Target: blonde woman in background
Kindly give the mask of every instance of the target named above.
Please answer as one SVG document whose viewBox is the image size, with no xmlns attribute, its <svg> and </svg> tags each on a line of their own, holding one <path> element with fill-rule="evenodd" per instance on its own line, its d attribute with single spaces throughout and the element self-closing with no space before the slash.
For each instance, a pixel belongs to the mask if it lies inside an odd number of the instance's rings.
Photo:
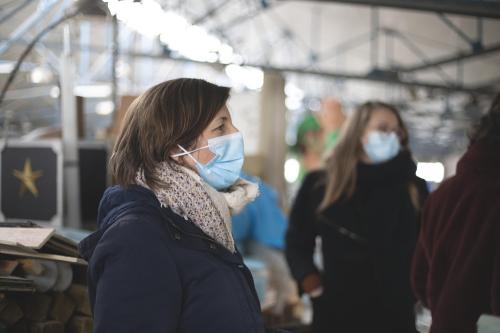
<svg viewBox="0 0 500 333">
<path fill-rule="evenodd" d="M 309 295 L 313 302 L 313 332 L 365 333 L 369 332 L 416 333 L 413 307 L 414 303 L 409 280 L 410 264 L 416 241 L 419 210 L 427 194 L 425 182 L 415 176 L 416 168 L 408 146 L 408 132 L 396 108 L 382 102 L 368 102 L 357 108 L 349 120 L 324 170 L 313 172 L 306 177 L 292 207 L 287 235 L 286 255 L 292 274 L 297 281 L 301 291 Z M 324 270 L 320 271 L 314 264 L 313 253 L 316 236 L 321 237 Z"/>
</svg>

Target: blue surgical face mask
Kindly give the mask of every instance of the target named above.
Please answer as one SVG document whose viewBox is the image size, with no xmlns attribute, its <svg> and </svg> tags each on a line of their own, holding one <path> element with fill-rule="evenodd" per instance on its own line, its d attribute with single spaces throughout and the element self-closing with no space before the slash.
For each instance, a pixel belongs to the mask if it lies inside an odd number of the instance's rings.
<svg viewBox="0 0 500 333">
<path fill-rule="evenodd" d="M 216 137 L 208 140 L 208 145 L 189 152 L 179 145 L 179 148 L 185 152 L 171 156 L 174 157 L 188 155 L 194 161 L 199 174 L 206 183 L 218 190 L 223 190 L 233 185 L 240 176 L 241 171 L 244 161 L 244 147 L 242 134 L 237 132 L 232 134 Z M 191 153 L 207 148 L 216 155 L 207 163 L 203 165 L 193 157 Z"/>
<path fill-rule="evenodd" d="M 372 131 L 368 136 L 368 142 L 363 145 L 364 149 L 368 157 L 376 164 L 385 162 L 395 157 L 399 153 L 400 149 L 400 142 L 399 138 L 395 132 L 386 133 L 379 131 Z"/>
</svg>

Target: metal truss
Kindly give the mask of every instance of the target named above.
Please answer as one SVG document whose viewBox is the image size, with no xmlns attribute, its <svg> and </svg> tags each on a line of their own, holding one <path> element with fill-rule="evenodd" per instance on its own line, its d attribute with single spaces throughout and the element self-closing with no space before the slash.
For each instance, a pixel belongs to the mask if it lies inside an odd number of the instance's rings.
<svg viewBox="0 0 500 333">
<path fill-rule="evenodd" d="M 248 57 L 247 65 L 259 67 L 265 70 L 323 76 L 337 79 L 370 81 L 405 86 L 421 87 L 449 92 L 458 91 L 483 94 L 491 94 L 498 82 L 493 81 L 473 87 L 462 84 L 464 60 L 500 51 L 500 44 L 483 46 L 483 21 L 478 17 L 476 36 L 470 36 L 453 23 L 444 13 L 458 13 L 458 3 L 476 10 L 475 14 L 480 14 L 480 8 L 488 7 L 491 13 L 495 13 L 497 4 L 486 5 L 479 0 L 472 3 L 464 1 L 402 1 L 349 0 L 333 2 L 384 6 L 431 11 L 440 8 L 438 18 L 458 35 L 466 43 L 470 46 L 470 50 L 463 51 L 439 58 L 429 58 L 416 42 L 403 32 L 380 26 L 378 9 L 374 8 L 371 13 L 371 28 L 364 33 L 343 41 L 321 53 L 316 51 L 311 43 L 320 40 L 321 28 L 313 16 L 311 20 L 311 41 L 305 41 L 295 34 L 285 21 L 281 20 L 273 9 L 287 1 L 249 0 L 252 5 L 246 11 L 221 25 L 213 25 L 208 30 L 222 36 L 230 43 L 227 33 L 248 20 L 252 20 L 266 12 L 277 27 L 278 39 L 273 41 L 266 36 L 268 44 L 273 43 L 271 47 L 267 47 L 262 42 L 265 59 Z M 119 55 L 134 58 L 172 58 L 168 52 L 161 54 L 137 53 L 118 49 L 116 32 L 115 30 L 112 47 L 104 48 L 91 47 L 89 37 L 82 34 L 81 38 L 88 38 L 74 45 L 81 51 L 86 64 L 82 64 L 81 70 L 90 74 L 85 79 L 91 79 L 91 74 L 96 72 L 92 69 L 97 66 L 101 68 L 111 61 L 115 63 Z M 372 67 L 366 74 L 340 72 L 321 69 L 321 63 L 349 52 L 363 45 L 369 45 L 369 61 Z M 40 0 L 37 10 L 26 20 L 5 40 L 0 43 L 0 55 L 6 51 L 14 44 L 23 42 L 22 37 L 45 16 L 57 4 L 56 0 Z M 380 65 L 380 35 L 390 37 L 391 44 L 387 43 L 386 47 L 390 50 L 393 43 L 401 43 L 418 59 L 418 63 L 408 66 L 398 65 L 391 52 L 387 52 L 389 66 L 383 69 Z M 305 57 L 301 64 L 286 65 L 269 61 L 272 48 L 278 42 L 283 42 L 296 54 L 303 53 Z M 202 24 L 209 19 L 217 20 L 218 16 L 228 4 L 236 0 L 221 0 L 209 8 L 202 14 L 190 18 L 191 22 Z M 412 74 L 427 69 L 434 69 L 436 74 L 443 80 L 442 84 L 411 79 Z M 40 44 L 40 52 L 50 55 L 49 48 L 56 52 L 61 47 L 56 43 Z M 444 71 L 441 67 L 455 63 L 457 67 L 457 78 Z M 89 71 L 88 61 L 90 53 L 100 53 L 103 57 L 98 57 Z M 15 14 L 14 9 L 0 19 L 7 20 Z M 180 61 L 194 61 L 183 58 L 173 58 Z"/>
<path fill-rule="evenodd" d="M 3 41 L 0 45 L 0 55 L 4 54 L 17 41 L 24 37 L 29 30 L 41 22 L 52 9 L 57 5 L 58 1 L 56 0 L 42 0 L 37 7 L 36 11 L 31 15 L 20 25 L 11 34 L 7 40 Z M 14 15 L 12 15 L 8 18 L 10 18 Z"/>
<path fill-rule="evenodd" d="M 500 19 L 500 3 L 494 1 L 476 0 L 478 1 L 456 0 L 302 0 L 305 1 L 315 1 L 347 4 L 354 5 L 376 6 L 412 10 L 440 13 L 445 13 L 469 16 L 489 18 Z M 290 1 L 288 0 L 280 0 L 283 1 Z"/>
</svg>

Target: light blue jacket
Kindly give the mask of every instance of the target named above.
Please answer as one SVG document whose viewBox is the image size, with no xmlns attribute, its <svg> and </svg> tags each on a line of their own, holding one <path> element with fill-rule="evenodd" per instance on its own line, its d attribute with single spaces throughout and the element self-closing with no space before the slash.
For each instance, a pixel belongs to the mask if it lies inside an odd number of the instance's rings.
<svg viewBox="0 0 500 333">
<path fill-rule="evenodd" d="M 255 177 L 242 173 L 242 178 L 252 182 L 257 182 L 259 185 L 260 195 L 241 212 L 237 215 L 233 216 L 233 236 L 240 249 L 244 241 L 252 240 L 273 248 L 280 249 L 284 249 L 285 235 L 287 228 L 288 222 L 284 214 L 279 205 L 278 194 L 272 187 L 261 180 Z"/>
</svg>

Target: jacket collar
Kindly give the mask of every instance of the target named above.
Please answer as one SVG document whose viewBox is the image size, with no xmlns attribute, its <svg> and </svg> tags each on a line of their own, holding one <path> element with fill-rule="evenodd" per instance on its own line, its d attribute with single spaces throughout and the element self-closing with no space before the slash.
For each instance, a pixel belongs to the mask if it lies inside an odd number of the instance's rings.
<svg viewBox="0 0 500 333">
<path fill-rule="evenodd" d="M 172 211 L 169 207 L 162 207 L 153 192 L 141 186 L 136 185 L 132 185 L 126 188 L 119 186 L 115 186 L 108 188 L 104 194 L 100 204 L 98 216 L 98 223 L 99 229 L 81 241 L 79 245 L 79 251 L 81 255 L 85 260 L 89 261 L 100 239 L 109 228 L 122 217 L 131 214 L 161 219 L 165 224 L 171 237 L 182 246 L 196 250 L 207 251 L 216 255 L 229 262 L 239 264 L 243 262 L 242 258 L 239 252 L 233 254 L 206 234 L 190 220 L 186 220 Z"/>
<path fill-rule="evenodd" d="M 402 151 L 394 158 L 386 162 L 378 164 L 371 164 L 359 163 L 357 167 L 357 185 L 361 187 L 376 185 L 378 186 L 386 184 L 393 184 L 404 183 L 414 178 L 416 170 L 416 165 L 411 156 L 410 152 L 406 151 Z"/>
<path fill-rule="evenodd" d="M 188 248 L 212 253 L 213 254 L 230 263 L 239 264 L 244 263 L 241 255 L 237 249 L 235 253 L 232 253 L 221 244 L 217 243 L 214 239 L 207 235 L 193 222 L 188 219 L 186 219 L 175 213 L 168 207 L 159 207 L 163 220 L 167 222 L 170 228 L 170 233 L 174 240 L 181 246 Z"/>
</svg>

